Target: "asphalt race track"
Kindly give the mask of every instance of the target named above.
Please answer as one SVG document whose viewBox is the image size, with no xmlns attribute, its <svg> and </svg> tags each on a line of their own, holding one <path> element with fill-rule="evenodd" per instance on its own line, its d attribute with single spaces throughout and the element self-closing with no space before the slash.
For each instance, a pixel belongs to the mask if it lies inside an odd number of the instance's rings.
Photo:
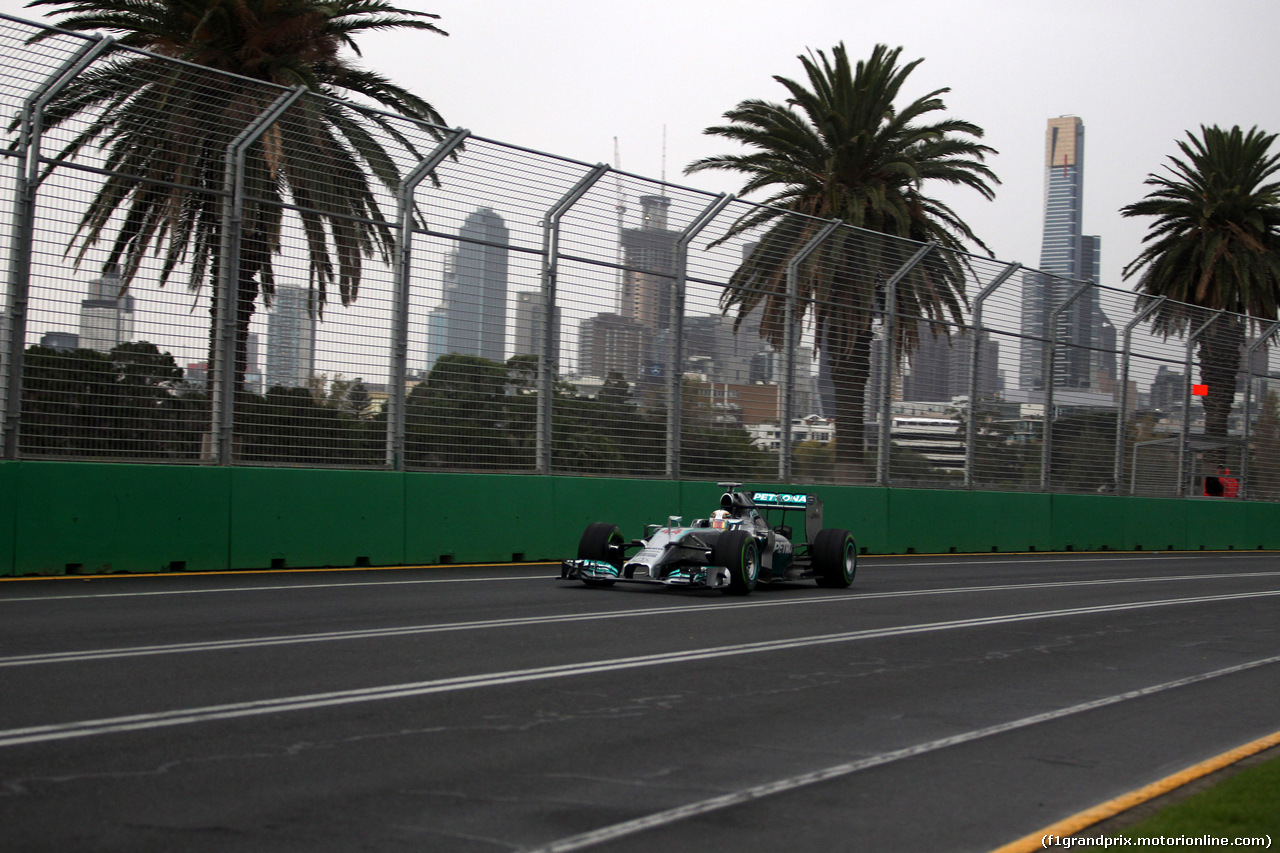
<svg viewBox="0 0 1280 853">
<path fill-rule="evenodd" d="M 594 589 L 558 580 L 552 565 L 4 581 L 0 585 L 0 846 L 5 851 L 570 851 L 986 851 L 1280 728 L 1280 556 L 1268 552 L 865 557 L 851 590 L 827 591 L 808 583 L 761 590 L 746 599 L 633 586 Z"/>
</svg>

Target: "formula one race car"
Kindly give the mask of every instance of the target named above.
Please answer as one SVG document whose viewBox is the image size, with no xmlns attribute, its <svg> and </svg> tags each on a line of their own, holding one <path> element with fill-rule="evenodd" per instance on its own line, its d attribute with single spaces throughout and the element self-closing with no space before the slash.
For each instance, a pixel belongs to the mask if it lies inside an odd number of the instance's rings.
<svg viewBox="0 0 1280 853">
<path fill-rule="evenodd" d="M 822 504 L 815 495 L 743 490 L 740 483 L 720 483 L 725 492 L 711 518 L 697 519 L 687 527 L 679 516 L 670 516 L 666 524 L 647 525 L 644 538 L 626 542 L 617 526 L 603 521 L 590 524 L 581 537 L 576 559 L 561 562 L 561 579 L 578 579 L 588 586 L 607 587 L 619 582 L 658 584 L 671 587 L 717 589 L 729 594 L 747 595 L 759 584 L 814 578 L 821 587 L 849 588 L 856 572 L 857 551 L 853 535 L 846 529 L 822 527 Z M 783 522 L 800 513 L 804 539 L 793 543 L 793 526 Z"/>
</svg>

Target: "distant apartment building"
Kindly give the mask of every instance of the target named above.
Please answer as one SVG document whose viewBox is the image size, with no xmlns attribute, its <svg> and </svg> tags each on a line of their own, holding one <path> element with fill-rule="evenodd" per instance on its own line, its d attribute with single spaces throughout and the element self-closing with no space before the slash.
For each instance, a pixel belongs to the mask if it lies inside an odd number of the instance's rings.
<svg viewBox="0 0 1280 853">
<path fill-rule="evenodd" d="M 121 292 L 122 280 L 119 270 L 112 266 L 99 278 L 90 282 L 87 297 L 80 304 L 78 347 L 107 353 L 120 344 L 132 341 L 134 330 L 134 296 Z"/>
<path fill-rule="evenodd" d="M 719 314 L 691 317 L 684 321 L 683 353 L 685 370 L 704 374 L 718 382 L 744 383 L 752 381 L 752 363 L 765 345 L 759 336 L 760 312 L 754 312 L 735 330 L 736 317 Z"/>
<path fill-rule="evenodd" d="M 1160 364 L 1150 386 L 1148 406 L 1153 409 L 1168 412 L 1179 410 L 1183 407 L 1186 388 L 1186 377 L 1184 373 L 1170 369 L 1167 365 Z"/>
<path fill-rule="evenodd" d="M 977 394 L 979 398 L 992 396 L 1000 390 L 999 375 L 999 344 L 984 330 L 976 339 L 973 330 L 959 330 L 951 328 L 935 333 L 928 323 L 920 322 L 918 332 L 918 344 L 909 357 L 909 366 L 903 379 L 902 398 L 907 401 L 943 402 L 970 395 L 974 363 L 975 339 L 979 348 Z"/>
<path fill-rule="evenodd" d="M 547 322 L 544 295 L 540 290 L 515 292 L 514 355 L 542 355 L 545 339 Z M 552 369 L 559 371 L 559 358 L 561 342 L 561 309 L 556 305 L 550 327 L 552 336 L 552 352 L 556 354 Z"/>
<path fill-rule="evenodd" d="M 266 391 L 273 387 L 306 387 L 315 371 L 315 343 L 316 323 L 314 295 L 308 288 L 276 285 L 272 307 L 268 313 L 265 376 Z"/>
<path fill-rule="evenodd" d="M 635 381 L 645 373 L 654 338 L 653 332 L 635 319 L 605 312 L 581 321 L 579 327 L 578 373 L 585 375 L 606 378 L 616 373 L 628 381 Z"/>
<path fill-rule="evenodd" d="M 264 377 L 261 367 L 260 339 L 258 334 L 249 333 L 246 340 L 246 366 L 244 378 L 244 391 L 253 394 L 264 394 Z"/>
<path fill-rule="evenodd" d="M 828 446 L 835 438 L 835 422 L 814 414 L 791 420 L 791 439 L 793 443 L 810 442 Z M 752 444 L 762 449 L 774 452 L 780 451 L 782 446 L 782 428 L 775 420 L 748 424 L 744 427 L 751 438 Z"/>
<path fill-rule="evenodd" d="M 63 352 L 79 349 L 79 337 L 76 333 L 61 331 L 52 331 L 44 334 L 40 340 L 40 346 Z"/>
</svg>

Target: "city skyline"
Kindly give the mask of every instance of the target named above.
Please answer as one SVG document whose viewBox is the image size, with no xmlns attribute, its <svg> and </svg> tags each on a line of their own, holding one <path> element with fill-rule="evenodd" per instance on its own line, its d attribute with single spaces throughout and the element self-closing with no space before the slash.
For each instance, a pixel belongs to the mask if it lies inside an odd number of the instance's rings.
<svg viewBox="0 0 1280 853">
<path fill-rule="evenodd" d="M 799 76 L 798 55 L 845 41 L 852 58 L 866 57 L 876 43 L 904 47 L 904 58 L 925 60 L 912 76 L 912 97 L 945 86 L 948 113 L 985 128 L 984 140 L 1000 153 L 989 162 L 1003 182 L 993 203 L 959 190 L 940 191 L 1000 259 L 1032 265 L 1039 253 L 1041 185 L 1038 169 L 1044 117 L 1072 113 L 1090 119 L 1093 187 L 1084 214 L 1108 247 L 1100 281 L 1122 288 L 1120 269 L 1139 253 L 1146 223 L 1118 216 L 1119 208 L 1142 197 L 1147 174 L 1160 171 L 1184 135 L 1205 123 L 1280 131 L 1280 105 L 1264 87 L 1233 85 L 1232 80 L 1263 78 L 1280 64 L 1270 46 L 1280 39 L 1280 17 L 1262 0 L 1221 0 L 1210 16 L 1223 26 L 1204 27 L 1203 10 L 1184 0 L 1132 0 L 1124 4 L 1081 0 L 1070 7 L 1022 0 L 990 0 L 977 15 L 971 7 L 925 0 L 862 4 L 855 8 L 825 0 L 799 0 L 782 15 L 762 0 L 739 0 L 728 15 L 718 8 L 659 0 L 641 10 L 564 0 L 550 8 L 497 6 L 492 0 L 436 0 L 424 8 L 437 14 L 448 38 L 412 33 L 366 33 L 360 40 L 366 64 L 431 101 L 449 122 L 491 139 L 503 140 L 588 163 L 614 162 L 614 139 L 619 140 L 624 170 L 688 183 L 715 192 L 737 190 L 731 176 L 708 173 L 682 178 L 684 165 L 726 149 L 724 143 L 701 132 L 745 98 L 786 99 L 772 75 Z M 615 42 L 622 35 L 646 45 L 644 74 L 617 58 Z M 0 0 L 0 12 L 41 21 L 43 10 L 26 8 L 26 0 Z M 1212 64 L 1188 63 L 1168 45 L 1195 43 Z M 573 93 L 552 122 L 545 119 L 546 95 L 553 92 Z M 1100 62 L 1061 61 L 1065 44 L 1078 56 L 1106 57 Z"/>
<path fill-rule="evenodd" d="M 1108 245 L 1108 250 L 1106 255 L 1101 257 L 1097 262 L 1098 266 L 1114 264 L 1115 262 L 1115 258 L 1120 252 L 1110 251 L 1110 245 Z M 931 54 L 924 50 L 914 51 L 924 56 L 928 60 L 921 69 L 930 67 L 936 62 L 936 58 Z M 623 164 L 620 158 L 620 165 L 625 165 L 626 168 L 640 170 L 640 172 L 648 172 L 649 174 L 653 174 L 652 170 L 644 169 L 643 167 L 637 168 L 634 160 L 628 159 L 627 163 Z M 1096 165 L 1098 160 L 1091 150 L 1091 188 L 1094 181 L 1094 165 Z M 193 349 L 200 347 L 201 338 L 194 335 L 187 338 L 194 343 L 191 345 L 187 345 Z M 947 103 L 952 106 L 952 111 L 958 114 L 964 113 L 948 96 Z M 1001 352 L 1016 352 L 1016 347 L 1003 347 Z M 627 146 L 626 137 L 623 137 L 623 152 L 630 150 Z M 1005 254 L 1002 252 L 997 252 L 998 256 L 1003 260 L 1011 256 Z M 1010 179 L 1011 175 L 1004 170 L 1000 170 L 1001 174 L 1007 179 Z M 1085 204 L 1089 204 L 1088 200 L 1093 196 L 1092 192 L 1085 195 Z M 508 300 L 507 305 L 508 305 L 507 310 L 511 312 L 513 304 L 513 300 Z M 155 336 L 149 336 L 144 331 L 137 335 L 141 338 L 153 337 Z M 161 342 L 161 346 L 167 350 L 173 347 Z M 672 142 L 675 143 L 676 133 L 672 133 L 668 136 L 672 138 Z M 1014 150 L 1005 148 L 1004 151 L 1008 154 L 1014 154 Z M 907 53 L 905 55 L 912 53 L 910 45 L 906 46 Z M 1091 146 L 1097 141 L 1097 137 L 1091 137 Z M 454 26 L 454 36 L 458 36 L 458 28 Z M 521 141 L 521 137 L 511 137 L 513 141 Z M 357 311 L 358 310 L 364 309 L 364 305 L 356 306 Z M 1091 129 L 1093 126 L 1093 121 L 1092 117 L 1088 119 L 1091 124 Z M 27 10 L 26 15 L 30 15 L 34 10 Z M 520 283 L 525 284 L 528 279 L 522 279 Z M 671 156 L 670 160 L 677 160 L 676 156 Z M 511 335 L 511 330 L 508 329 L 508 340 Z M 851 54 L 854 54 L 854 50 L 851 46 Z M 679 181 L 685 181 L 681 178 L 675 178 Z M 814 42 L 815 46 L 821 42 Z M 517 215 L 520 215 L 520 211 L 517 210 Z M 146 296 L 150 299 L 150 293 Z M 1009 289 L 1014 289 L 1011 285 Z M 566 352 L 568 352 L 568 348 L 566 346 Z M 509 352 L 503 354 L 507 356 Z M 1172 146 L 1170 144 L 1170 151 Z M 635 195 L 631 197 L 634 199 Z M 1005 357 L 1011 357 L 1006 355 Z"/>
<path fill-rule="evenodd" d="M 451 36 L 427 41 L 409 34 L 372 34 L 379 68 L 401 81 L 428 80 L 422 89 L 448 120 L 480 134 L 591 163 L 614 162 L 614 138 L 619 142 L 622 169 L 719 192 L 741 187 L 733 175 L 707 172 L 685 177 L 683 166 L 703 157 L 728 152 L 734 147 L 702 133 L 742 100 L 757 98 L 781 102 L 788 95 L 772 76 L 802 77 L 798 56 L 845 42 L 852 59 L 866 58 L 876 43 L 903 47 L 903 61 L 924 58 L 903 95 L 911 97 L 945 87 L 946 114 L 976 123 L 999 154 L 988 161 L 1002 182 L 992 203 L 963 188 L 936 188 L 1000 259 L 1034 265 L 1039 254 L 1042 189 L 1039 165 L 1044 116 L 1084 115 L 1090 124 L 1091 186 L 1083 215 L 1108 248 L 1099 280 L 1112 287 L 1127 287 L 1119 271 L 1139 253 L 1146 223 L 1120 217 L 1119 208 L 1142 197 L 1147 174 L 1161 171 L 1185 134 L 1205 123 L 1280 131 L 1280 105 L 1261 87 L 1231 85 L 1234 79 L 1254 79 L 1280 64 L 1269 47 L 1280 39 L 1280 15 L 1258 0 L 1223 0 L 1211 13 L 1223 26 L 1205 27 L 1203 9 L 1178 0 L 1134 0 L 1121 4 L 1082 0 L 1069 6 L 1013 0 L 991 0 L 980 9 L 928 0 L 860 4 L 856 8 L 823 0 L 800 0 L 781 15 L 762 0 L 742 0 L 725 10 L 660 0 L 641 11 L 566 0 L 551 9 L 498 7 L 484 0 L 439 0 L 429 6 Z M 618 59 L 613 46 L 621 36 L 646 44 L 644 74 Z M 574 93 L 554 123 L 541 119 L 541 106 L 548 92 Z M 1188 64 L 1167 46 L 1195 42 L 1213 64 Z M 1106 57 L 1098 63 L 1066 59 L 1068 44 L 1074 56 Z M 507 64 L 527 70 L 513 81 L 503 70 Z M 456 85 L 458 65 L 477 67 Z M 505 62 L 485 64 L 484 55 L 503 55 Z M 567 49 L 557 34 L 575 33 Z"/>
</svg>

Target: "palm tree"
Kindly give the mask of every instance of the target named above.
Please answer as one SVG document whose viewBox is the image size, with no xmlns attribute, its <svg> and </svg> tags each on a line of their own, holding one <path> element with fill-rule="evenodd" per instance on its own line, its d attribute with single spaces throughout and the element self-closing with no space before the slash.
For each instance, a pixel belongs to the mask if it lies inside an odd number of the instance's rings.
<svg viewBox="0 0 1280 853">
<path fill-rule="evenodd" d="M 763 303 L 762 336 L 778 350 L 783 346 L 787 264 L 830 219 L 890 236 L 874 240 L 850 228 L 837 229 L 801 266 L 796 324 L 804 323 L 806 306 L 812 304 L 815 341 L 835 387 L 837 464 L 846 474 L 862 463 L 864 451 L 864 404 L 868 377 L 877 293 L 885 279 L 920 247 L 912 241 L 937 243 L 942 249 L 960 250 L 969 242 L 987 248 L 947 204 L 924 193 L 926 183 L 968 186 L 990 200 L 997 177 L 983 162 L 995 150 L 976 141 L 984 134 L 980 127 L 958 119 L 924 120 L 944 108 L 942 88 L 900 107 L 894 106 L 908 77 L 922 59 L 898 66 L 901 50 L 877 44 L 869 59 L 851 66 L 843 43 L 828 56 L 823 52 L 800 57 L 809 85 L 775 75 L 790 95 L 785 104 L 747 99 L 725 114 L 730 123 L 707 128 L 704 132 L 736 141 L 754 151 L 703 158 L 686 167 L 687 174 L 716 168 L 747 175 L 741 194 L 770 190 L 774 193 L 734 223 L 722 240 L 760 228 L 767 229 L 728 283 L 720 301 L 724 311 L 736 310 L 738 323 Z M 933 251 L 896 290 L 895 312 L 936 322 L 961 321 L 964 304 L 965 261 L 952 251 Z M 892 349 L 896 358 L 913 347 L 919 331 L 916 322 L 899 323 Z"/>
<path fill-rule="evenodd" d="M 1191 316 L 1184 305 L 1230 312 L 1216 319 L 1199 340 L 1198 353 L 1202 382 L 1209 387 L 1204 401 L 1206 437 L 1226 438 L 1246 329 L 1243 315 L 1261 320 L 1276 320 L 1280 289 L 1280 183 L 1273 179 L 1280 170 L 1280 155 L 1270 152 L 1276 136 L 1254 128 L 1247 132 L 1202 126 L 1199 139 L 1188 131 L 1188 139 L 1177 141 L 1183 157 L 1171 156 L 1167 174 L 1150 174 L 1144 183 L 1155 188 L 1141 200 L 1121 208 L 1123 217 L 1154 216 L 1141 253 L 1122 271 L 1126 279 L 1137 274 L 1140 303 L 1163 295 L 1169 299 L 1153 316 L 1153 328 L 1166 337 L 1187 331 Z"/>
<path fill-rule="evenodd" d="M 362 32 L 409 28 L 447 35 L 431 22 L 437 15 L 400 9 L 380 0 L 34 0 L 29 7 L 49 6 L 68 16 L 56 22 L 62 29 L 104 32 L 119 36 L 102 61 L 81 75 L 52 102 L 44 120 L 48 128 L 80 122 L 55 159 L 71 160 L 91 146 L 101 151 L 107 176 L 77 224 L 73 245 L 79 244 L 78 262 L 100 242 L 108 245 L 104 268 L 119 270 L 123 290 L 136 278 L 147 255 L 161 257 L 160 286 L 184 267 L 190 288 L 218 281 L 226 224 L 218 191 L 224 190 L 224 151 L 239 131 L 280 97 L 282 87 L 302 87 L 320 97 L 302 97 L 250 150 L 246 165 L 246 203 L 238 262 L 236 388 L 243 383 L 249 322 L 259 295 L 269 304 L 274 288 L 271 259 L 280 244 L 285 206 L 291 207 L 301 221 L 306 240 L 314 311 L 321 310 L 334 284 L 344 306 L 357 297 L 364 258 L 390 250 L 394 235 L 375 198 L 369 174 L 394 189 L 400 173 L 383 140 L 392 139 L 419 157 L 410 139 L 384 113 L 359 108 L 352 95 L 420 122 L 437 139 L 441 117 L 429 103 L 339 54 L 345 47 L 360 54 L 353 37 Z M 218 289 L 212 288 L 211 314 L 218 315 Z M 209 376 L 218 361 L 211 335 Z M 32 38 L 36 41 L 56 34 L 48 30 Z"/>
</svg>

